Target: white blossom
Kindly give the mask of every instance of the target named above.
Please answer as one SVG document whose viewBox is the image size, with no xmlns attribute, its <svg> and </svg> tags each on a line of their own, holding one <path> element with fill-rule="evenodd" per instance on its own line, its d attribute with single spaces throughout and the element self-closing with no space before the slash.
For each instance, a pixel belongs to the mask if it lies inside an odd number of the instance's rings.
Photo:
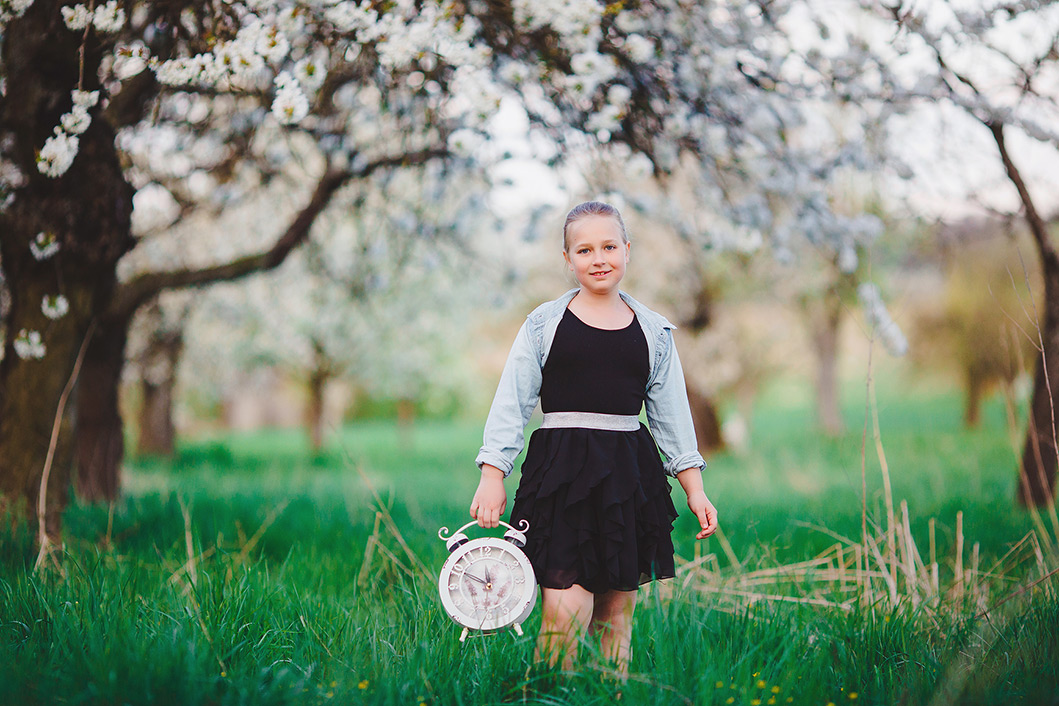
<svg viewBox="0 0 1059 706">
<path fill-rule="evenodd" d="M 33 0 L 5 0 L 2 11 L 7 11 L 17 17 L 22 16 L 29 7 L 33 4 Z"/>
<path fill-rule="evenodd" d="M 56 295 L 45 295 L 42 301 L 41 309 L 43 314 L 48 318 L 54 320 L 58 319 L 65 315 L 69 310 L 69 302 L 62 294 Z"/>
<path fill-rule="evenodd" d="M 57 128 L 55 134 L 47 139 L 37 158 L 37 165 L 40 172 L 50 177 L 58 177 L 65 173 L 71 165 L 78 151 L 79 141 L 76 136 L 68 135 Z"/>
<path fill-rule="evenodd" d="M 614 77 L 617 72 L 617 67 L 613 57 L 602 55 L 596 51 L 579 53 L 571 57 L 571 67 L 576 74 L 589 80 L 594 84 L 604 83 Z"/>
<path fill-rule="evenodd" d="M 114 75 L 120 80 L 125 80 L 141 73 L 148 66 L 149 50 L 142 42 L 138 41 L 130 45 L 119 47 L 115 53 L 115 62 L 113 67 Z"/>
<path fill-rule="evenodd" d="M 645 63 L 655 56 L 655 46 L 650 40 L 638 34 L 630 34 L 624 41 L 623 48 L 631 59 L 638 63 Z"/>
<path fill-rule="evenodd" d="M 859 260 L 854 246 L 850 243 L 845 243 L 839 250 L 836 264 L 839 270 L 845 274 L 851 274 L 856 271 Z"/>
<path fill-rule="evenodd" d="M 71 93 L 74 106 L 86 109 L 93 107 L 98 103 L 100 94 L 98 90 L 94 91 L 86 91 L 74 89 Z"/>
<path fill-rule="evenodd" d="M 126 19 L 124 10 L 119 5 L 118 0 L 110 0 L 106 3 L 96 8 L 92 20 L 93 25 L 98 32 L 105 33 L 112 33 L 120 31 L 124 25 Z"/>
<path fill-rule="evenodd" d="M 19 358 L 24 359 L 41 359 L 45 354 L 46 350 L 44 345 L 41 340 L 41 335 L 37 330 L 29 331 L 22 329 L 14 341 L 14 349 Z"/>
<path fill-rule="evenodd" d="M 375 26 L 379 18 L 377 12 L 371 8 L 370 0 L 364 0 L 356 5 L 352 2 L 340 2 L 325 10 L 325 17 L 339 29 L 346 32 L 353 32 L 367 30 Z"/>
<path fill-rule="evenodd" d="M 613 106 L 620 108 L 624 111 L 632 97 L 632 91 L 626 86 L 619 84 L 615 84 L 610 87 L 607 92 L 607 102 Z"/>
<path fill-rule="evenodd" d="M 299 83 L 308 91 L 315 91 L 320 88 L 326 77 L 326 65 L 314 58 L 310 57 L 304 57 L 296 63 L 293 69 L 294 76 L 298 79 Z"/>
<path fill-rule="evenodd" d="M 611 133 L 619 128 L 624 112 L 623 108 L 612 104 L 608 104 L 603 106 L 600 110 L 592 114 L 586 124 L 587 129 L 597 133 L 604 132 Z"/>
<path fill-rule="evenodd" d="M 500 70 L 500 77 L 505 82 L 515 86 L 519 86 L 534 80 L 536 77 L 527 65 L 521 62 L 515 61 L 509 61 L 502 66 Z"/>
<path fill-rule="evenodd" d="M 36 260 L 42 261 L 54 255 L 59 249 L 59 244 L 58 240 L 53 233 L 40 231 L 30 243 L 30 251 Z"/>
<path fill-rule="evenodd" d="M 273 115 L 283 124 L 294 124 L 300 122 L 309 113 L 309 103 L 306 96 L 293 76 L 288 71 L 283 71 L 275 78 L 275 84 L 277 88 L 276 95 L 271 108 Z"/>
<path fill-rule="evenodd" d="M 260 22 L 255 22 L 239 32 L 238 40 L 253 39 L 253 50 L 269 63 L 278 63 L 286 57 L 290 49 L 290 45 L 285 35 L 277 28 L 267 26 Z"/>
<path fill-rule="evenodd" d="M 885 348 L 894 356 L 902 356 L 908 351 L 908 342 L 900 328 L 893 320 L 883 302 L 877 287 L 873 283 L 865 282 L 858 287 L 858 294 L 865 311 L 865 315 L 868 323 L 878 334 Z"/>
<path fill-rule="evenodd" d="M 483 138 L 481 134 L 475 131 L 467 129 L 462 129 L 454 132 L 449 136 L 447 144 L 450 150 L 454 153 L 460 156 L 467 157 L 471 156 L 483 143 Z"/>
<path fill-rule="evenodd" d="M 61 116 L 60 121 L 62 128 L 67 134 L 72 135 L 82 134 L 88 127 L 91 121 L 87 109 L 75 105 L 72 111 Z"/>
<path fill-rule="evenodd" d="M 70 29 L 74 31 L 83 30 L 91 22 L 93 15 L 85 5 L 81 4 L 77 4 L 72 6 L 65 6 L 61 8 L 61 12 L 65 25 Z"/>
</svg>

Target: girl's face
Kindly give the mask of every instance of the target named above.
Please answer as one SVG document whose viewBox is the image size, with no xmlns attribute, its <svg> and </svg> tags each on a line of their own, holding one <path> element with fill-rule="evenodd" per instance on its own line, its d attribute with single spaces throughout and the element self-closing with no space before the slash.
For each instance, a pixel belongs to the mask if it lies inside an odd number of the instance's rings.
<svg viewBox="0 0 1059 706">
<path fill-rule="evenodd" d="M 582 288 L 594 294 L 606 295 L 616 291 L 625 272 L 632 244 L 623 240 L 621 227 L 613 217 L 592 215 L 579 219 L 569 226 L 567 236 L 567 248 L 564 252 L 564 257 Z"/>
</svg>

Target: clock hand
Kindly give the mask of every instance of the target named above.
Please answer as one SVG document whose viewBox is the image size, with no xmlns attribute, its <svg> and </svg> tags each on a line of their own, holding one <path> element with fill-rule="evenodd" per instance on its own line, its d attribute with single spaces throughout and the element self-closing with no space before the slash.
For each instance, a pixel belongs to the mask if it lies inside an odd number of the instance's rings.
<svg viewBox="0 0 1059 706">
<path fill-rule="evenodd" d="M 488 581 L 472 574 L 468 571 L 463 571 L 463 575 L 467 577 L 484 585 L 488 584 Z"/>
</svg>

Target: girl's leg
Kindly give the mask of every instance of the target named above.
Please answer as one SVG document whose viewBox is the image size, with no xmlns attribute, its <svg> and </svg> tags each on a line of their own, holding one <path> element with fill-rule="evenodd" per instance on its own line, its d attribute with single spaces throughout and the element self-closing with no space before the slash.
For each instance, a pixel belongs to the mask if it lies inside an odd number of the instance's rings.
<svg viewBox="0 0 1059 706">
<path fill-rule="evenodd" d="M 590 631 L 594 634 L 600 634 L 602 652 L 605 657 L 615 661 L 622 679 L 627 679 L 633 616 L 638 591 L 626 591 L 612 590 L 605 593 L 595 595 Z"/>
<path fill-rule="evenodd" d="M 593 614 L 594 594 L 576 584 L 567 589 L 541 588 L 542 600 L 542 621 L 534 660 L 547 659 L 548 663 L 553 666 L 561 656 L 563 669 L 572 669 L 579 638 L 585 633 Z"/>
</svg>

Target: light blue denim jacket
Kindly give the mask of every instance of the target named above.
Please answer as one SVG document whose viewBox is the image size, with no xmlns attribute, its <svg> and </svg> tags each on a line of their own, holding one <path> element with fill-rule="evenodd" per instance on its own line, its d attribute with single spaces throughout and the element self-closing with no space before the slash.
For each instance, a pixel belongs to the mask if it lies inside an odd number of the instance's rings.
<svg viewBox="0 0 1059 706">
<path fill-rule="evenodd" d="M 476 460 L 479 469 L 485 462 L 500 469 L 506 477 L 512 472 L 515 460 L 524 447 L 524 430 L 539 400 L 543 368 L 559 323 L 569 303 L 580 289 L 574 288 L 558 299 L 540 305 L 528 315 L 511 348 L 484 428 L 484 441 Z M 673 476 L 686 469 L 705 466 L 705 462 L 699 454 L 682 370 L 672 335 L 675 325 L 621 291 L 620 297 L 634 312 L 647 340 L 649 359 L 649 371 L 645 404 L 649 428 L 666 460 L 664 466 L 666 473 Z"/>
</svg>

